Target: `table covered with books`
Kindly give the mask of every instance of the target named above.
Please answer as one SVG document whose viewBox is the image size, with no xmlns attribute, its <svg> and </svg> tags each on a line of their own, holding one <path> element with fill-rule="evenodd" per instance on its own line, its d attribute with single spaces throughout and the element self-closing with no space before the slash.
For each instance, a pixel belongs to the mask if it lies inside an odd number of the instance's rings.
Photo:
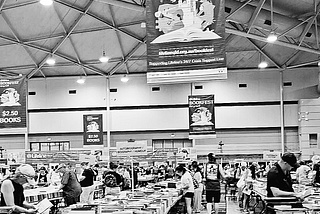
<svg viewBox="0 0 320 214">
<path fill-rule="evenodd" d="M 275 213 L 284 214 L 306 213 L 311 214 L 320 214 L 320 189 L 315 187 L 295 184 L 293 186 L 295 192 L 303 192 L 303 200 L 298 199 L 295 197 L 267 197 L 266 185 L 266 181 L 260 181 L 255 181 L 253 187 L 253 195 L 256 201 L 253 208 L 257 207 L 257 204 L 261 202 L 262 208 L 259 213 L 267 213 L 268 209 L 274 210 Z"/>
<path fill-rule="evenodd" d="M 175 209 L 180 209 L 179 202 L 182 196 L 178 194 L 179 191 L 175 188 L 167 188 L 167 184 L 165 183 L 155 185 L 155 184 L 148 185 L 148 187 L 144 187 L 136 189 L 132 192 L 133 191 L 122 191 L 117 194 L 107 195 L 103 198 L 98 199 L 94 200 L 94 204 L 89 205 L 85 204 L 79 204 L 73 205 L 64 209 L 69 210 L 64 213 L 76 214 L 81 213 L 81 210 L 86 210 L 86 214 L 108 213 L 117 214 L 162 214 L 175 213 L 179 212 Z M 159 190 L 159 185 L 161 187 Z"/>
</svg>

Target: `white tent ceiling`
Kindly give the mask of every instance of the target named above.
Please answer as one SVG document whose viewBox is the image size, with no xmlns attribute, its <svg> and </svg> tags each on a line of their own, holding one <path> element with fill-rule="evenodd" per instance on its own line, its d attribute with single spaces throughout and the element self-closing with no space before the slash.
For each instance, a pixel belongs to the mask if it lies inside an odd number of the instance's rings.
<svg viewBox="0 0 320 214">
<path fill-rule="evenodd" d="M 146 0 L 55 0 L 52 6 L 42 6 L 38 0 L 0 0 L 0 76 L 23 74 L 30 78 L 36 78 L 89 75 L 104 75 L 146 73 L 147 69 L 146 56 L 146 29 L 140 24 L 145 22 L 145 8 Z M 279 69 L 312 66 L 317 66 L 320 52 L 319 47 L 319 26 L 320 0 L 267 0 L 225 0 L 226 14 L 226 50 L 228 70 L 245 70 L 256 69 L 261 58 L 266 59 L 272 69 Z M 279 37 L 278 41 L 273 44 L 267 44 L 266 37 L 272 29 Z M 109 63 L 101 63 L 98 59 L 104 50 L 110 58 Z M 57 62 L 54 66 L 46 65 L 45 60 L 52 55 L 56 58 Z"/>
</svg>

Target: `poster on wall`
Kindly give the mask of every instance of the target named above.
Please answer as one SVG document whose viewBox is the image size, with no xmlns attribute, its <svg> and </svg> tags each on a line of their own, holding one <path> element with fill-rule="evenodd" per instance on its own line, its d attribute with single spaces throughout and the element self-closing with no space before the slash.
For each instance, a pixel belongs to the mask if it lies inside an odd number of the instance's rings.
<svg viewBox="0 0 320 214">
<path fill-rule="evenodd" d="M 190 139 L 199 138 L 216 138 L 215 124 L 214 103 L 214 95 L 196 95 L 194 96 L 189 96 L 188 98 L 189 110 L 189 137 Z"/>
<path fill-rule="evenodd" d="M 84 145 L 103 145 L 103 133 L 102 118 L 102 114 L 96 114 L 92 115 L 83 115 L 84 133 Z"/>
<path fill-rule="evenodd" d="M 0 113 L 0 128 L 26 128 L 26 98 L 27 84 L 25 76 L 20 76 L 16 77 L 0 77 Z"/>
<path fill-rule="evenodd" d="M 215 79 L 227 79 L 227 73 L 225 47 L 225 23 L 224 0 L 146 0 L 147 32 L 147 83 L 156 83 L 185 82 Z"/>
</svg>

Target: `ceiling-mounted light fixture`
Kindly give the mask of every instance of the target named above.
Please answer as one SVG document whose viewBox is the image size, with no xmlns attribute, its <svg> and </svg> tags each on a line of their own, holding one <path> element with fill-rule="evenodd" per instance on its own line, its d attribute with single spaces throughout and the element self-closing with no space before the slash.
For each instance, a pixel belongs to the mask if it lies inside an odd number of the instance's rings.
<svg viewBox="0 0 320 214">
<path fill-rule="evenodd" d="M 86 80 L 84 77 L 80 76 L 80 77 L 81 78 L 77 79 L 77 83 L 80 84 L 84 84 Z"/>
<path fill-rule="evenodd" d="M 53 4 L 53 0 L 40 0 L 40 2 L 42 5 L 49 6 Z"/>
<path fill-rule="evenodd" d="M 265 61 L 261 61 L 258 66 L 260 68 L 264 68 L 268 67 L 268 63 Z"/>
<path fill-rule="evenodd" d="M 273 16 L 273 0 L 271 0 L 270 8 L 271 14 L 271 31 L 267 38 L 267 42 L 272 43 L 276 41 L 278 37 L 277 36 L 274 31 L 273 26 L 273 21 L 274 23 Z"/>
<path fill-rule="evenodd" d="M 277 35 L 273 32 L 271 32 L 267 38 L 267 41 L 270 43 L 272 43 L 276 41 L 277 39 Z"/>
<path fill-rule="evenodd" d="M 125 76 L 121 77 L 121 81 L 124 82 L 128 82 L 129 80 L 128 76 L 127 75 L 123 75 Z"/>
<path fill-rule="evenodd" d="M 109 57 L 107 57 L 105 51 L 104 52 L 103 50 L 102 55 L 99 59 L 100 62 L 104 63 L 109 61 Z"/>
<path fill-rule="evenodd" d="M 51 56 L 47 58 L 46 63 L 49 65 L 54 65 L 56 61 L 54 57 L 51 55 Z"/>
</svg>

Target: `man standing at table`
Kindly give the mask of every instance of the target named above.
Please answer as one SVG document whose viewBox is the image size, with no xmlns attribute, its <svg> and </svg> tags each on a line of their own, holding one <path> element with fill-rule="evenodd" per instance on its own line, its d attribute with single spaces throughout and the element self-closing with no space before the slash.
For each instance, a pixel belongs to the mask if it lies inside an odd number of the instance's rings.
<svg viewBox="0 0 320 214">
<path fill-rule="evenodd" d="M 56 172 L 62 173 L 61 185 L 60 186 L 58 190 L 63 190 L 64 201 L 66 205 L 67 206 L 71 206 L 69 205 L 75 204 L 80 201 L 80 195 L 82 192 L 81 186 L 76 175 L 74 171 L 70 170 L 64 163 L 60 164 L 56 170 Z"/>
<path fill-rule="evenodd" d="M 295 193 L 292 187 L 292 181 L 290 175 L 290 171 L 295 168 L 295 170 L 298 166 L 296 156 L 292 153 L 287 152 L 289 153 L 284 153 L 281 158 L 269 171 L 267 175 L 267 196 L 270 197 L 289 197 L 291 196 L 296 197 L 300 197 L 301 195 L 302 194 Z"/>
</svg>

